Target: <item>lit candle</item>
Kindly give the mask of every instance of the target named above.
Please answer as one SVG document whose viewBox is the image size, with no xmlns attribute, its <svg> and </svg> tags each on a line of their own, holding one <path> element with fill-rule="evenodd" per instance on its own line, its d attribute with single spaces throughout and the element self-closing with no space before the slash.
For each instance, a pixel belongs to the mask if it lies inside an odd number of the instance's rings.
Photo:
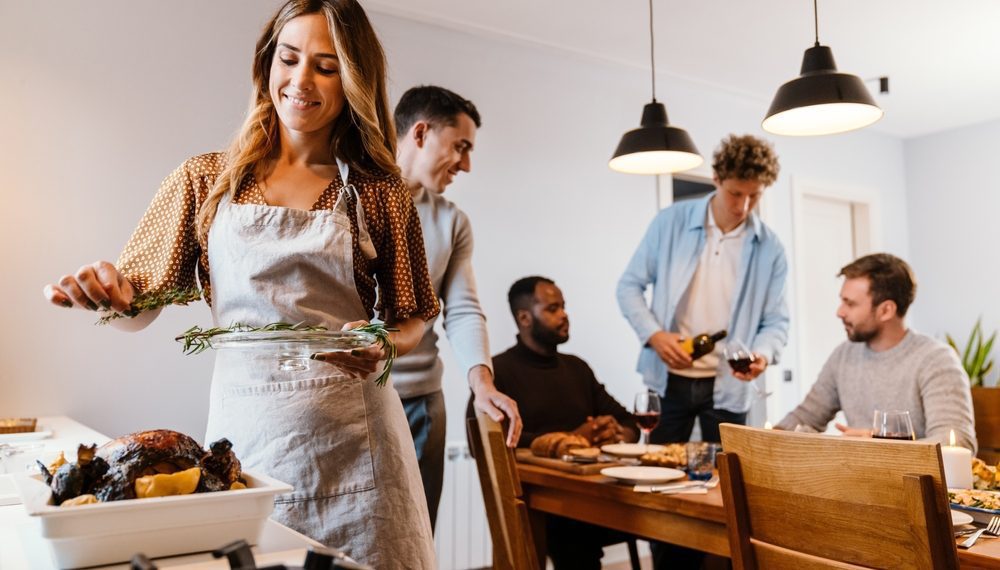
<svg viewBox="0 0 1000 570">
<path fill-rule="evenodd" d="M 765 421 L 764 428 L 764 429 L 768 430 L 772 429 L 772 425 L 769 421 Z"/>
<path fill-rule="evenodd" d="M 950 445 L 941 447 L 945 478 L 946 488 L 965 489 L 972 489 L 973 483 L 971 466 L 972 460 L 972 452 L 966 448 L 957 446 L 954 430 L 950 430 Z"/>
</svg>

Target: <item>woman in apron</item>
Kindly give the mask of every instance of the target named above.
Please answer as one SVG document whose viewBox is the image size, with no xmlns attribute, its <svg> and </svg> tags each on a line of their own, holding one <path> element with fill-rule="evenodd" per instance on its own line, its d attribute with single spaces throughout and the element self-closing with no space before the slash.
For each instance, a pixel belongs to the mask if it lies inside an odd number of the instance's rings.
<svg viewBox="0 0 1000 570">
<path fill-rule="evenodd" d="M 377 307 L 391 327 L 399 354 L 418 343 L 425 322 L 440 310 L 428 276 L 418 216 L 394 162 L 396 138 L 387 101 L 384 54 L 366 15 L 355 0 L 291 0 L 280 8 L 259 38 L 253 64 L 253 97 L 247 119 L 228 152 L 190 158 L 165 180 L 116 265 L 97 261 L 45 288 L 47 297 L 56 305 L 125 311 L 136 293 L 194 287 L 196 274 L 219 327 L 239 322 L 258 326 L 273 322 L 308 323 L 339 330 L 369 320 Z M 227 436 L 244 466 L 293 484 L 295 491 L 277 498 L 273 518 L 323 543 L 345 549 L 351 557 L 378 568 L 434 568 L 432 536 L 413 445 L 401 403 L 392 386 L 378 387 L 372 379 L 384 354 L 376 346 L 303 371 L 278 371 L 255 365 L 236 351 L 219 351 L 213 376 L 206 442 Z M 113 321 L 136 331 L 157 316 L 152 310 L 129 320 Z"/>
</svg>

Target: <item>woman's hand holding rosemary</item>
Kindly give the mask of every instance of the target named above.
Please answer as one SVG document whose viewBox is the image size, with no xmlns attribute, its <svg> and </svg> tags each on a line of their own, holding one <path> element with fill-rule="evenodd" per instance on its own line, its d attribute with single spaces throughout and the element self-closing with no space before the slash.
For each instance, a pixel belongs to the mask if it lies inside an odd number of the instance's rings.
<svg viewBox="0 0 1000 570">
<path fill-rule="evenodd" d="M 105 314 L 97 321 L 97 325 L 105 325 L 116 319 L 125 318 L 132 318 L 144 312 L 161 308 L 170 305 L 186 305 L 202 298 L 202 290 L 195 288 L 183 288 L 179 289 L 171 289 L 159 292 L 141 292 L 134 297 L 128 310 L 123 312 L 112 311 Z"/>
</svg>

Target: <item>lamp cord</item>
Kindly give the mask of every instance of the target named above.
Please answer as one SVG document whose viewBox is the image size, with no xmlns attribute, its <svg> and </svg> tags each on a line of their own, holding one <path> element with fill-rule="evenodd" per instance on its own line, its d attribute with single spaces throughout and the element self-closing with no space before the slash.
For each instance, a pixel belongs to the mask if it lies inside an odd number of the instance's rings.
<svg viewBox="0 0 1000 570">
<path fill-rule="evenodd" d="M 820 45 L 818 38 L 818 0 L 814 0 L 814 19 L 815 41 L 815 47 Z"/>
<path fill-rule="evenodd" d="M 649 0 L 649 19 L 650 41 L 651 74 L 652 94 L 652 101 L 656 102 L 655 91 L 655 66 L 654 45 L 653 22 L 653 5 L 652 0 Z"/>
</svg>

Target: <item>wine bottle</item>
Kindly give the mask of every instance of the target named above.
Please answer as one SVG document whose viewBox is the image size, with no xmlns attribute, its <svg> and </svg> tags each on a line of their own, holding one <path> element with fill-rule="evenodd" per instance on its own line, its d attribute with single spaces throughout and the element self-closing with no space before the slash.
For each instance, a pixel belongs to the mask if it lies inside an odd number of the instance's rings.
<svg viewBox="0 0 1000 570">
<path fill-rule="evenodd" d="M 691 355 L 693 361 L 714 351 L 715 344 L 727 336 L 727 330 L 722 330 L 710 335 L 705 332 L 691 338 L 686 338 L 680 341 L 681 347 L 684 351 Z"/>
</svg>

